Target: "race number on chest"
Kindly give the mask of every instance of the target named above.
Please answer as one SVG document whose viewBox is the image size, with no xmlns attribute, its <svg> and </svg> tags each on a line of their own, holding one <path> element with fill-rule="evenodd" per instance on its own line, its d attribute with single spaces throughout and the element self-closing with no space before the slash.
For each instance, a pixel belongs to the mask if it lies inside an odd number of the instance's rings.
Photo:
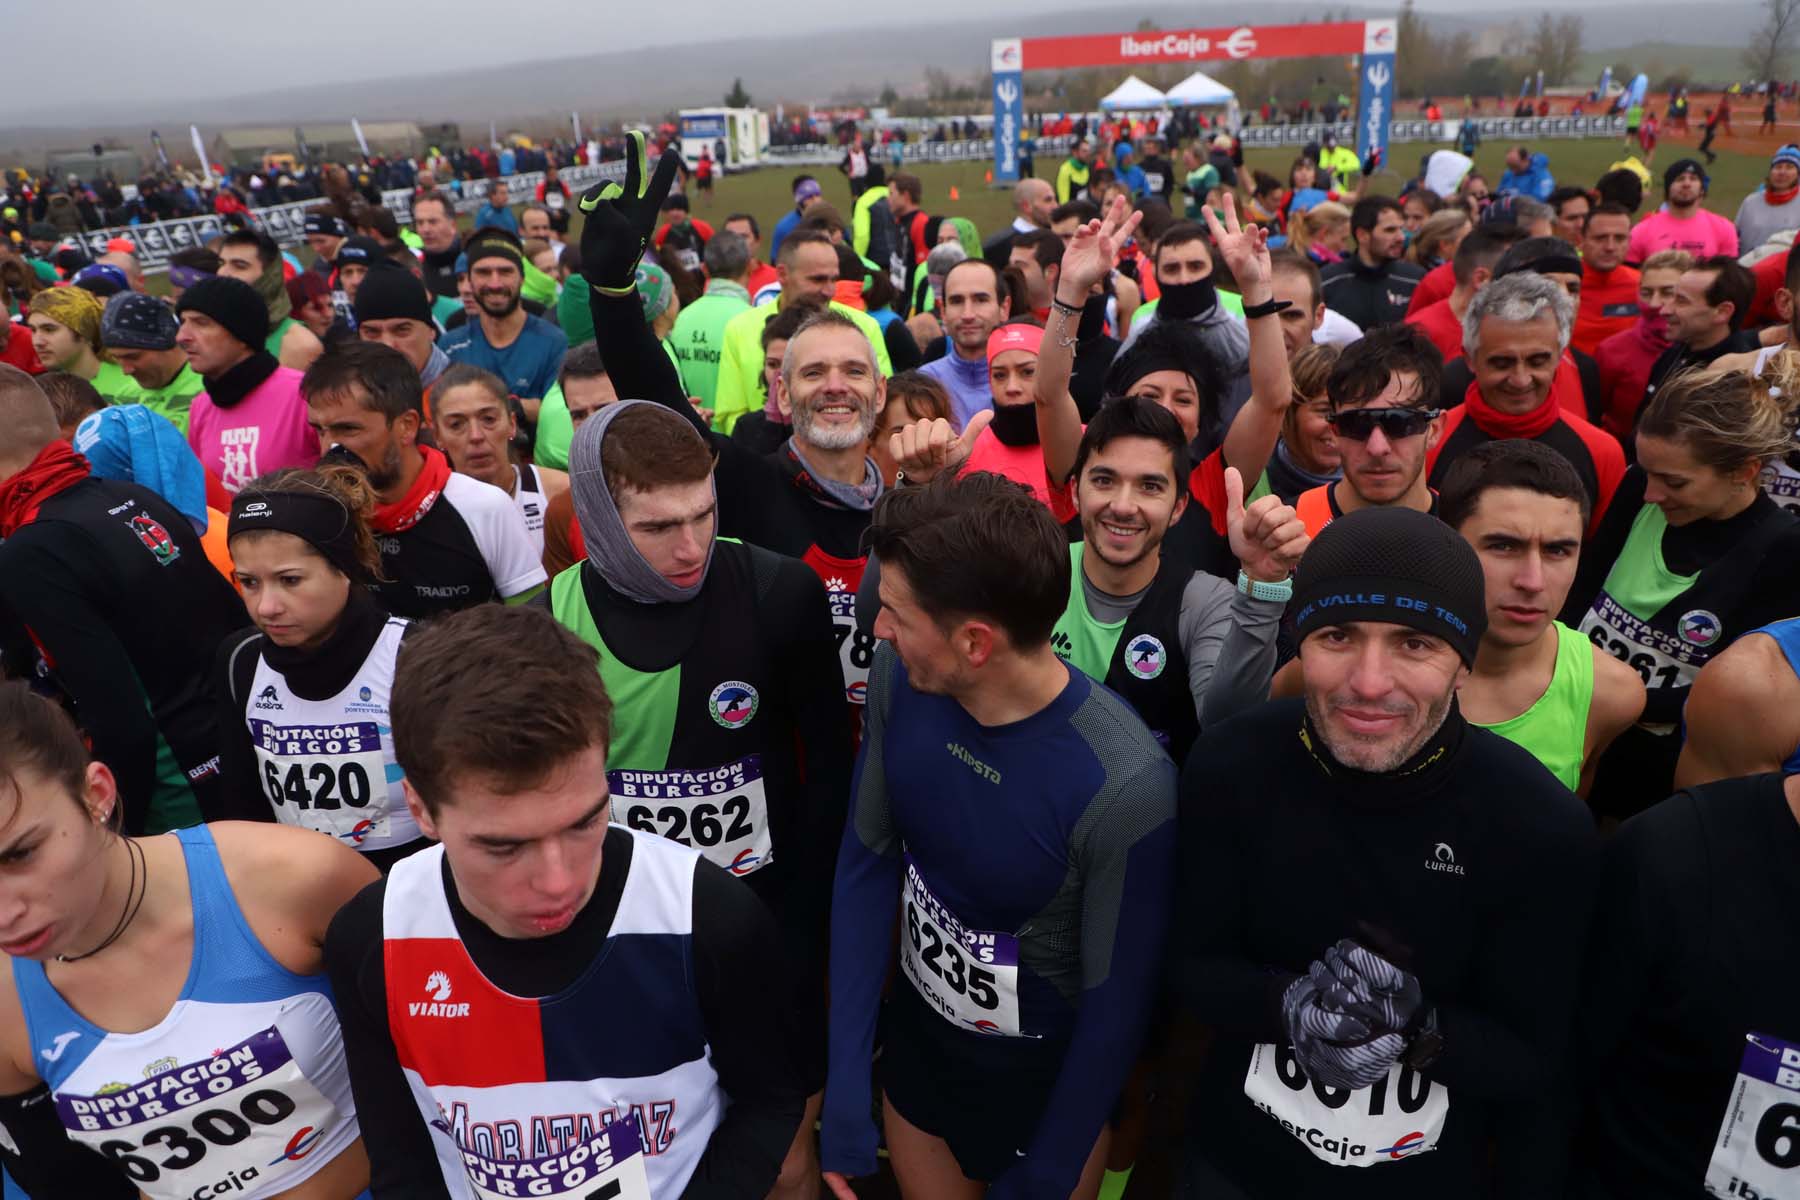
<svg viewBox="0 0 1800 1200">
<path fill-rule="evenodd" d="M 1450 1105 L 1445 1087 L 1397 1062 L 1380 1082 L 1356 1091 L 1328 1087 L 1307 1079 L 1289 1045 L 1260 1044 L 1253 1047 L 1243 1090 L 1250 1101 L 1323 1162 L 1336 1166 L 1365 1167 L 1395 1163 L 1436 1149 Z"/>
<path fill-rule="evenodd" d="M 901 966 L 917 991 L 944 1019 L 961 1028 L 1002 1036 L 1027 1036 L 1020 1027 L 1018 996 L 1018 940 L 1014 935 L 970 929 L 929 889 L 910 854 L 906 854 L 901 896 L 905 931 L 901 944 Z"/>
<path fill-rule="evenodd" d="M 699 849 L 708 860 L 738 876 L 750 874 L 772 863 L 773 850 L 761 756 L 755 753 L 735 762 L 709 769 L 652 771 L 608 770 L 614 821 Z"/>
<path fill-rule="evenodd" d="M 1707 1194 L 1744 1200 L 1800 1200 L 1800 1044 L 1754 1031 L 1746 1036 L 1739 1072 L 1735 1077 L 1705 1179 Z"/>
</svg>

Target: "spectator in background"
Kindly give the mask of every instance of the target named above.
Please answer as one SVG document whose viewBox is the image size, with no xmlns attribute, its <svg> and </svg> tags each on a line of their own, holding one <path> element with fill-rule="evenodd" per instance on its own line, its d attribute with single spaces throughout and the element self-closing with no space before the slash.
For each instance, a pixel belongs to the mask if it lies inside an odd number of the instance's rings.
<svg viewBox="0 0 1800 1200">
<path fill-rule="evenodd" d="M 1494 191 L 1495 196 L 1511 194 L 1522 195 L 1541 202 L 1548 201 L 1557 188 L 1548 165 L 1548 156 L 1543 153 L 1534 153 L 1522 144 L 1509 149 L 1506 156 L 1506 169 Z"/>
<path fill-rule="evenodd" d="M 510 207 L 510 198 L 507 184 L 504 178 L 491 180 L 482 205 L 476 211 L 474 225 L 476 230 L 489 227 L 504 229 L 516 236 L 519 232 L 518 220 Z"/>
<path fill-rule="evenodd" d="M 1800 204 L 1793 203 L 1800 192 L 1800 145 L 1789 144 L 1781 147 L 1772 157 L 1764 183 L 1758 190 L 1747 196 L 1740 206 L 1736 220 L 1739 250 L 1747 253 L 1761 246 L 1779 233 L 1800 228 Z"/>
<path fill-rule="evenodd" d="M 101 319 L 101 340 L 107 352 L 129 379 L 129 386 L 114 395 L 115 402 L 142 404 L 167 420 L 185 437 L 191 404 L 204 388 L 204 382 L 188 363 L 187 356 L 176 343 L 180 324 L 171 307 L 161 299 L 136 292 L 126 292 L 109 299 Z"/>
<path fill-rule="evenodd" d="M 664 222 L 656 231 L 652 240 L 657 250 L 670 249 L 675 255 L 678 263 L 685 270 L 696 273 L 700 270 L 705 247 L 714 235 L 714 230 L 707 222 L 691 218 L 686 195 L 672 194 L 663 202 Z"/>
<path fill-rule="evenodd" d="M 1645 408 L 1658 389 L 1675 374 L 1688 368 L 1707 366 L 1723 356 L 1758 349 L 1758 337 L 1742 327 L 1755 293 L 1754 277 L 1731 256 L 1721 255 L 1697 259 L 1678 279 L 1669 309 L 1671 346 L 1658 359 L 1651 370 L 1642 401 Z"/>
<path fill-rule="evenodd" d="M 86 289 L 70 286 L 44 289 L 32 297 L 32 308 L 28 323 L 37 357 L 47 370 L 68 372 L 90 382 L 101 395 L 109 399 L 131 388 L 130 380 L 118 366 L 101 358 L 101 332 L 102 302 Z"/>
<path fill-rule="evenodd" d="M 452 203 L 442 192 L 431 191 L 416 196 L 412 203 L 412 224 L 422 243 L 422 257 L 425 284 L 434 295 L 456 299 L 459 295 L 457 261 L 463 251 Z"/>
<path fill-rule="evenodd" d="M 678 311 L 667 342 L 674 352 L 688 393 L 709 411 L 714 407 L 725 325 L 736 315 L 748 309 L 750 296 L 746 283 L 750 262 L 749 248 L 741 237 L 727 230 L 714 236 L 707 244 L 704 254 L 707 279 L 702 297 Z"/>
<path fill-rule="evenodd" d="M 1654 364 L 1671 346 L 1670 316 L 1676 288 L 1683 274 L 1693 265 L 1692 257 L 1683 251 L 1662 251 L 1646 260 L 1638 272 L 1637 319 L 1631 327 L 1602 340 L 1593 352 L 1602 379 L 1602 427 L 1625 443 L 1629 440 Z"/>
<path fill-rule="evenodd" d="M 759 290 L 768 285 L 778 283 L 778 274 L 774 266 L 758 257 L 761 247 L 760 224 L 754 216 L 748 213 L 741 212 L 728 215 L 721 228 L 738 236 L 745 242 L 750 261 L 744 285 L 747 291 L 754 297 Z"/>
<path fill-rule="evenodd" d="M 1700 203 L 1707 193 L 1709 180 L 1703 167 L 1694 158 L 1681 158 L 1670 164 L 1664 174 L 1665 205 L 1638 224 L 1630 236 L 1627 261 L 1641 262 L 1661 250 L 1674 249 L 1685 250 L 1699 259 L 1722 255 L 1735 258 L 1739 252 L 1738 232 L 1732 222 L 1703 208 Z"/>
<path fill-rule="evenodd" d="M 1559 187 L 1545 200 L 1553 210 L 1553 232 L 1571 245 L 1579 247 L 1583 238 L 1585 221 L 1594 204 L 1593 198 L 1587 189 L 1576 187 Z"/>
<path fill-rule="evenodd" d="M 258 475 L 287 467 L 312 466 L 319 456 L 319 438 L 308 423 L 305 404 L 300 395 L 301 372 L 282 366 L 266 349 L 268 310 L 254 289 L 237 279 L 222 275 L 189 288 L 176 308 L 182 324 L 176 339 L 192 367 L 204 380 L 207 389 L 193 400 L 189 413 L 187 440 L 204 467 L 233 495 Z"/>
<path fill-rule="evenodd" d="M 1425 273 L 1416 265 L 1402 260 L 1406 242 L 1401 205 L 1389 196 L 1366 196 L 1357 201 L 1351 212 L 1350 228 L 1355 245 L 1355 254 L 1322 270 L 1326 304 L 1366 331 L 1404 318 L 1413 290 Z"/>
<path fill-rule="evenodd" d="M 794 178 L 792 192 L 795 206 L 778 221 L 771 234 L 770 256 L 773 261 L 779 257 L 782 242 L 798 225 L 810 207 L 822 199 L 822 187 L 812 175 L 799 175 Z"/>
<path fill-rule="evenodd" d="M 1639 271 L 1624 264 L 1631 228 L 1630 214 L 1619 205 L 1606 203 L 1593 210 L 1587 218 L 1581 248 L 1583 268 L 1580 303 L 1572 346 L 1591 355 L 1605 338 L 1629 330 L 1636 323 Z"/>
</svg>

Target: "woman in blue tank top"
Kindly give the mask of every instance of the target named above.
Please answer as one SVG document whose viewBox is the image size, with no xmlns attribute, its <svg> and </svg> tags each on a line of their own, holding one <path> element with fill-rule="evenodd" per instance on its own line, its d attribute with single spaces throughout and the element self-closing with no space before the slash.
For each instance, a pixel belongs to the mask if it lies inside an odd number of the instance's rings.
<svg viewBox="0 0 1800 1200">
<path fill-rule="evenodd" d="M 341 904 L 378 875 L 374 866 L 336 840 L 305 830 L 230 821 L 139 840 L 115 833 L 118 789 L 110 769 L 89 759 L 79 733 L 64 712 L 15 683 L 0 685 L 0 972 L 0 1157 L 27 1194 L 40 1200 L 142 1196 L 157 1200 L 228 1196 L 238 1200 L 353 1200 L 370 1178 L 321 949 L 328 923 Z"/>
</svg>

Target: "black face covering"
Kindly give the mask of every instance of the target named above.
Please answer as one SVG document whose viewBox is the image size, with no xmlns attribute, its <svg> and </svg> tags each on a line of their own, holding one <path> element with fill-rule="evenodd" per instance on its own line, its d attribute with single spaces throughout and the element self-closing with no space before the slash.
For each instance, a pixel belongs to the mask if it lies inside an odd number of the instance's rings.
<svg viewBox="0 0 1800 1200">
<path fill-rule="evenodd" d="M 1184 284 L 1162 284 L 1157 315 L 1173 319 L 1186 319 L 1203 315 L 1216 305 L 1216 292 L 1211 276 L 1204 279 Z"/>
<path fill-rule="evenodd" d="M 994 418 L 989 428 L 1002 443 L 1010 447 L 1021 447 L 1039 444 L 1039 436 L 1036 417 L 1036 404 L 1029 402 L 1010 405 L 994 404 Z"/>
</svg>

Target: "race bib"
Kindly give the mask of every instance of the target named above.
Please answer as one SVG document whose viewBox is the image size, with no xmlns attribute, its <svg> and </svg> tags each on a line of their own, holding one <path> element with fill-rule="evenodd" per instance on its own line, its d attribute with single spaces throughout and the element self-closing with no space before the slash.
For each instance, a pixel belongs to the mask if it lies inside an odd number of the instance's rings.
<svg viewBox="0 0 1800 1200">
<path fill-rule="evenodd" d="M 329 725 L 278 725 L 259 718 L 250 718 L 249 725 L 264 790 L 279 821 L 359 844 L 371 838 L 380 839 L 388 832 L 388 782 L 379 728 L 374 721 L 352 721 Z"/>
<path fill-rule="evenodd" d="M 1800 1200 L 1800 1045 L 1765 1034 L 1747 1034 L 1745 1048 L 1704 1181 L 1707 1194 L 1739 1200 Z"/>
<path fill-rule="evenodd" d="M 546 189 L 545 204 L 547 209 L 552 212 L 560 212 L 565 208 L 566 199 L 560 191 Z"/>
<path fill-rule="evenodd" d="M 1680 637 L 1655 629 L 1617 603 L 1605 590 L 1601 591 L 1578 628 L 1593 644 L 1636 670 L 1648 689 L 1689 687 L 1710 656 L 1710 647 L 1718 643 L 1723 632 L 1715 614 L 1695 608 L 1680 618 Z M 1674 725 L 1641 723 L 1646 730 L 1661 734 L 1672 732 Z"/>
<path fill-rule="evenodd" d="M 93 1149 L 124 1173 L 149 1200 L 189 1200 L 193 1197 L 225 1196 L 265 1186 L 303 1161 L 340 1118 L 334 1105 L 305 1078 L 278 1029 L 270 1027 L 205 1059 L 186 1064 L 170 1063 L 137 1085 L 115 1084 L 95 1095 L 56 1094 L 58 1114 L 70 1138 Z"/>
<path fill-rule="evenodd" d="M 607 775 L 612 798 L 612 820 L 699 849 L 708 860 L 738 876 L 750 874 L 772 863 L 773 852 L 760 754 L 753 754 L 735 762 L 711 769 L 650 771 L 608 770 Z"/>
<path fill-rule="evenodd" d="M 1365 1167 L 1401 1161 L 1436 1149 L 1449 1108 L 1447 1089 L 1397 1062 L 1383 1079 L 1368 1088 L 1352 1091 L 1324 1086 L 1306 1078 L 1289 1045 L 1260 1044 L 1253 1047 L 1244 1086 L 1245 1096 L 1320 1160 L 1334 1166 Z"/>
<path fill-rule="evenodd" d="M 1784 460 L 1778 460 L 1765 466 L 1760 474 L 1760 487 L 1777 505 L 1800 515 L 1800 471 Z"/>
<path fill-rule="evenodd" d="M 1165 178 L 1161 172 L 1147 172 L 1145 174 L 1146 187 L 1149 194 L 1158 195 L 1162 194 L 1164 190 Z"/>
<path fill-rule="evenodd" d="M 855 592 L 832 591 L 828 594 L 838 646 L 847 701 L 858 706 L 866 704 L 869 673 L 877 643 L 875 637 L 857 628 Z"/>
<path fill-rule="evenodd" d="M 988 1034 L 1017 1037 L 1025 1036 L 1020 1027 L 1018 996 L 1018 938 L 1009 934 L 970 930 L 930 891 L 910 854 L 906 855 L 902 896 L 906 934 L 902 941 L 901 967 L 918 992 L 952 1025 Z"/>
<path fill-rule="evenodd" d="M 652 1200 L 645 1169 L 641 1133 L 635 1117 L 613 1122 L 564 1152 L 531 1159 L 495 1159 L 465 1145 L 457 1147 L 477 1200 L 516 1200 L 520 1197 L 570 1197 L 574 1200 Z"/>
</svg>

